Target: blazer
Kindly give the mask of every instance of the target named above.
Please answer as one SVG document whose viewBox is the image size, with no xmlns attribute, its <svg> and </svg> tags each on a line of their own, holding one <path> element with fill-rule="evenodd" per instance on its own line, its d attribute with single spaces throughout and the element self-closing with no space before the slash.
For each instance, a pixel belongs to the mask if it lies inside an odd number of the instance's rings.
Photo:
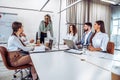
<svg viewBox="0 0 120 80">
<path fill-rule="evenodd" d="M 84 44 L 85 40 L 84 42 L 86 33 L 84 33 L 81 40 L 77 43 L 77 45 L 81 45 L 79 44 L 84 45 Z M 93 32 L 91 31 L 88 36 L 87 39 L 86 44 L 85 45 L 89 45 L 91 36 L 92 36 Z"/>
</svg>

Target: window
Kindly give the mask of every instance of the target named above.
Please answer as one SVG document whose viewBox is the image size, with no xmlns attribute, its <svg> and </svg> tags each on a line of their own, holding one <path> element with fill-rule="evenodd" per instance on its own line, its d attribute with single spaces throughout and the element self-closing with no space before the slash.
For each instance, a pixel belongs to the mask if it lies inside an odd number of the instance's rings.
<svg viewBox="0 0 120 80">
<path fill-rule="evenodd" d="M 111 42 L 112 40 L 115 44 L 115 49 L 120 49 L 120 18 L 116 19 L 113 19 L 112 21 L 113 25 L 112 23 L 111 34 Z"/>
</svg>

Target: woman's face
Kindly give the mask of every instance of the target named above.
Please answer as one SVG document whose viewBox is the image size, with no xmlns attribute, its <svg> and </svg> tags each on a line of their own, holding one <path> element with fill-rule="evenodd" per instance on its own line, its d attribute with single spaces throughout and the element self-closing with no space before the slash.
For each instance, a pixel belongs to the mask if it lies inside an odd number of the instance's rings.
<svg viewBox="0 0 120 80">
<path fill-rule="evenodd" d="M 94 30 L 96 30 L 100 29 L 100 27 L 96 22 L 94 25 Z"/>
<path fill-rule="evenodd" d="M 45 22 L 49 22 L 50 20 L 48 16 L 43 17 L 45 18 Z"/>
<path fill-rule="evenodd" d="M 19 31 L 18 29 L 19 33 L 23 33 L 23 25 L 20 29 L 19 27 Z"/>
<path fill-rule="evenodd" d="M 73 31 L 73 27 L 71 25 L 69 28 L 71 32 Z"/>
</svg>

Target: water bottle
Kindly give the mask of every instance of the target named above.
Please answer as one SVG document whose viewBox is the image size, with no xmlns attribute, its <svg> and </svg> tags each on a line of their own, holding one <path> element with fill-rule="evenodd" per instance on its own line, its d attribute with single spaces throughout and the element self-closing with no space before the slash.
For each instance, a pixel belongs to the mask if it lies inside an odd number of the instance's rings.
<svg viewBox="0 0 120 80">
<path fill-rule="evenodd" d="M 37 45 L 40 45 L 40 38 L 38 38 L 37 41 Z"/>
</svg>

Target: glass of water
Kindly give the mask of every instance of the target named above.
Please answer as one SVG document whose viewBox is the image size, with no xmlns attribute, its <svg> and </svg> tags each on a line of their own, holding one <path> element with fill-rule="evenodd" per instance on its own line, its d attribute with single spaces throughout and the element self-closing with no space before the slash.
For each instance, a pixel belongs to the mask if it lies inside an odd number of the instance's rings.
<svg viewBox="0 0 120 80">
<path fill-rule="evenodd" d="M 87 47 L 88 46 L 84 45 L 82 47 L 83 54 L 86 54 Z"/>
</svg>

